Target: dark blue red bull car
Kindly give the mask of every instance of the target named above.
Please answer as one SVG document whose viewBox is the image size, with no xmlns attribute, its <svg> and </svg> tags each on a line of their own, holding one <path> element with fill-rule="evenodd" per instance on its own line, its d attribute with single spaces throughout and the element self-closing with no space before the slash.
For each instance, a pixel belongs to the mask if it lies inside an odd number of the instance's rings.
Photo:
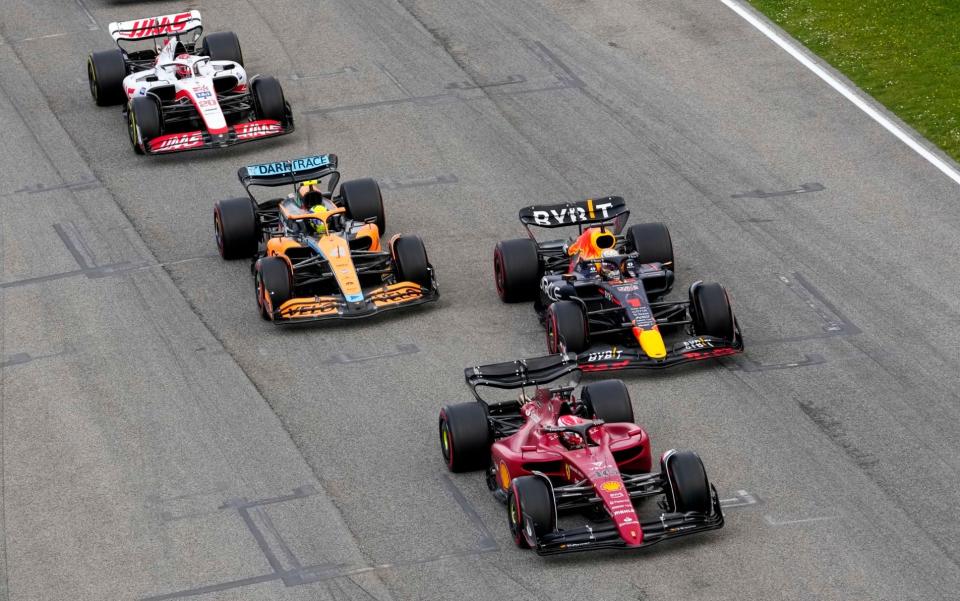
<svg viewBox="0 0 960 601">
<path fill-rule="evenodd" d="M 666 299 L 673 287 L 675 267 L 671 236 L 663 223 L 642 223 L 625 228 L 629 212 L 622 197 L 613 196 L 565 204 L 526 207 L 520 211 L 520 219 L 530 237 L 498 242 L 494 254 L 494 270 L 497 293 L 504 302 L 532 301 L 546 332 L 548 352 L 575 353 L 583 370 L 593 371 L 636 368 L 660 368 L 743 352 L 743 338 L 726 290 L 718 283 L 692 282 L 685 300 Z M 568 239 L 538 241 L 529 226 L 546 228 L 577 227 L 578 235 Z"/>
</svg>

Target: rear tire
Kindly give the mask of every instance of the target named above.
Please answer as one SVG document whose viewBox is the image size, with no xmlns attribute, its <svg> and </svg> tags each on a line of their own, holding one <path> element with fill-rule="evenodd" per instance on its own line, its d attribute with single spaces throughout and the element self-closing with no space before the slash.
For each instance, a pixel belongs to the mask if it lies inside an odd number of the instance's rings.
<svg viewBox="0 0 960 601">
<path fill-rule="evenodd" d="M 463 472 L 483 469 L 490 463 L 490 447 L 492 440 L 486 411 L 479 401 L 446 406 L 441 410 L 439 420 L 439 430 L 441 451 L 449 470 L 453 472 Z"/>
<path fill-rule="evenodd" d="M 128 109 L 128 127 L 130 140 L 135 152 L 143 155 L 148 148 L 150 140 L 161 135 L 162 131 L 162 116 L 158 102 L 151 95 L 131 98 Z"/>
<path fill-rule="evenodd" d="M 537 243 L 530 239 L 515 239 L 497 242 L 494 253 L 494 274 L 497 293 L 503 302 L 510 303 L 529 301 L 534 300 L 538 290 L 540 274 L 540 264 Z"/>
<path fill-rule="evenodd" d="M 710 485 L 702 462 L 699 456 L 693 451 L 668 451 L 661 460 L 661 469 L 667 476 L 670 487 L 669 498 L 672 510 L 679 513 L 694 512 L 709 514 L 712 510 L 712 502 Z"/>
<path fill-rule="evenodd" d="M 376 219 L 375 223 L 379 231 L 380 236 L 384 235 L 386 227 L 385 220 L 385 215 L 381 191 L 377 182 L 369 177 L 345 182 L 341 184 L 339 193 L 348 217 L 357 221 L 365 221 L 372 218 Z"/>
<path fill-rule="evenodd" d="M 533 523 L 533 533 L 534 542 L 547 534 L 554 532 L 557 527 L 557 518 L 555 500 L 550 486 L 540 476 L 521 476 L 513 479 L 507 502 L 508 524 L 518 547 L 523 548 L 530 548 L 531 544 L 527 537 L 532 533 L 525 531 L 525 524 L 524 515 L 528 516 Z"/>
<path fill-rule="evenodd" d="M 258 225 L 256 210 L 250 198 L 234 198 L 215 202 L 214 210 L 214 221 L 216 240 L 220 256 L 226 260 L 249 258 L 255 255 L 259 244 Z"/>
<path fill-rule="evenodd" d="M 275 77 L 266 76 L 257 78 L 251 83 L 256 115 L 258 119 L 274 120 L 286 126 L 286 101 L 279 81 Z"/>
<path fill-rule="evenodd" d="M 239 40 L 237 35 L 233 32 L 215 32 L 206 35 L 202 42 L 201 49 L 202 54 L 208 56 L 213 60 L 231 61 L 243 66 L 243 57 Z"/>
<path fill-rule="evenodd" d="M 432 277 L 426 252 L 423 242 L 418 236 L 410 235 L 397 237 L 392 243 L 392 253 L 394 261 L 394 272 L 398 281 L 408 281 L 416 283 L 428 290 L 432 287 Z"/>
<path fill-rule="evenodd" d="M 118 49 L 92 52 L 88 57 L 87 66 L 88 81 L 92 97 L 98 106 L 108 106 L 122 104 L 126 98 L 123 86 L 123 81 L 127 74 L 126 63 L 123 52 Z"/>
<path fill-rule="evenodd" d="M 725 289 L 719 283 L 699 283 L 691 286 L 689 294 L 690 298 L 690 307 L 694 333 L 698 335 L 706 335 L 732 341 L 734 337 L 734 319 L 728 296 Z"/>
<path fill-rule="evenodd" d="M 588 418 L 600 419 L 608 423 L 614 423 L 621 422 L 634 423 L 634 411 L 628 390 L 621 380 L 612 379 L 592 383 L 583 387 L 581 391 L 581 399 Z"/>
<path fill-rule="evenodd" d="M 272 256 L 259 259 L 255 266 L 255 280 L 257 295 L 257 301 L 261 316 L 264 320 L 272 320 L 274 311 L 278 309 L 281 305 L 292 298 L 293 290 L 292 275 L 288 264 L 282 257 Z"/>
<path fill-rule="evenodd" d="M 627 249 L 638 253 L 638 262 L 646 264 L 651 263 L 657 263 L 666 264 L 666 267 L 675 272 L 672 240 L 666 225 L 662 223 L 645 223 L 631 226 L 627 232 Z"/>
<path fill-rule="evenodd" d="M 586 318 L 580 305 L 576 301 L 563 300 L 552 303 L 547 309 L 545 319 L 548 352 L 553 353 L 561 353 L 561 342 L 566 352 L 578 354 L 586 350 L 588 343 L 588 329 Z"/>
</svg>

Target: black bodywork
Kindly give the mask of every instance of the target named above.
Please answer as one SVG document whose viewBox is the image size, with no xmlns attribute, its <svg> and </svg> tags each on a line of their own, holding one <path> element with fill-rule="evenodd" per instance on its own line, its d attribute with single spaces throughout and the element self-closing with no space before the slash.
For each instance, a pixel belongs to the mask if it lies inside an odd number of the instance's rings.
<svg viewBox="0 0 960 601">
<path fill-rule="evenodd" d="M 520 221 L 536 244 L 542 277 L 534 306 L 541 324 L 547 327 L 548 307 L 554 302 L 565 300 L 576 302 L 582 307 L 588 326 L 590 343 L 588 348 L 577 353 L 579 365 L 586 371 L 630 369 L 659 369 L 699 360 L 743 352 L 743 336 L 734 316 L 732 330 L 728 336 L 703 335 L 692 331 L 696 308 L 693 297 L 699 281 L 690 286 L 687 300 L 666 299 L 674 284 L 673 262 L 640 263 L 637 252 L 628 249 L 624 229 L 630 213 L 622 197 L 613 196 L 582 202 L 526 207 L 520 211 Z M 578 261 L 568 253 L 571 240 L 538 241 L 530 226 L 552 228 L 577 226 L 579 235 L 588 227 L 598 227 L 614 235 L 616 256 L 603 258 L 601 262 L 609 265 L 616 278 L 609 277 L 591 261 Z M 673 342 L 666 341 L 666 357 L 652 360 L 639 346 L 633 330 L 636 324 L 656 328 L 666 336 L 671 335 Z M 603 214 L 594 208 L 598 206 L 607 206 Z M 561 346 L 549 351 L 564 351 Z"/>
</svg>

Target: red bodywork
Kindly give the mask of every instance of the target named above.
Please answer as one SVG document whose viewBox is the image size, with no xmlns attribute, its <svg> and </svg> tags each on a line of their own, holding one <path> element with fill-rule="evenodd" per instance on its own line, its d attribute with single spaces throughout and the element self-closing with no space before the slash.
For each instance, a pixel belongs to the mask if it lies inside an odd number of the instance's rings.
<svg viewBox="0 0 960 601">
<path fill-rule="evenodd" d="M 593 427 L 588 432 L 591 442 L 581 448 L 571 449 L 562 442 L 559 433 L 543 431 L 544 427 L 569 426 L 585 423 L 589 421 L 563 412 L 571 401 L 547 389 L 538 389 L 534 397 L 520 408 L 526 421 L 517 432 L 493 443 L 491 451 L 497 484 L 505 492 L 509 490 L 512 479 L 537 472 L 567 483 L 591 483 L 627 546 L 639 546 L 643 541 L 643 534 L 629 494 L 625 489 L 621 476 L 621 471 L 633 474 L 650 472 L 652 463 L 648 434 L 638 425 L 631 423 L 606 423 Z"/>
</svg>

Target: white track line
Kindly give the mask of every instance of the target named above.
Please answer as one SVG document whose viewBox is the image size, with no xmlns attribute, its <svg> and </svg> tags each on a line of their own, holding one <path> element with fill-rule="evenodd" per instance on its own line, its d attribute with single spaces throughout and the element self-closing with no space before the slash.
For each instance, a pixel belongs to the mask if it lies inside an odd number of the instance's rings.
<svg viewBox="0 0 960 601">
<path fill-rule="evenodd" d="M 909 133 L 904 130 L 875 108 L 855 91 L 846 85 L 814 61 L 788 39 L 765 23 L 738 0 L 719 0 L 744 19 L 846 98 L 912 149 L 955 182 L 960 184 L 960 172 L 921 144 Z"/>
</svg>

